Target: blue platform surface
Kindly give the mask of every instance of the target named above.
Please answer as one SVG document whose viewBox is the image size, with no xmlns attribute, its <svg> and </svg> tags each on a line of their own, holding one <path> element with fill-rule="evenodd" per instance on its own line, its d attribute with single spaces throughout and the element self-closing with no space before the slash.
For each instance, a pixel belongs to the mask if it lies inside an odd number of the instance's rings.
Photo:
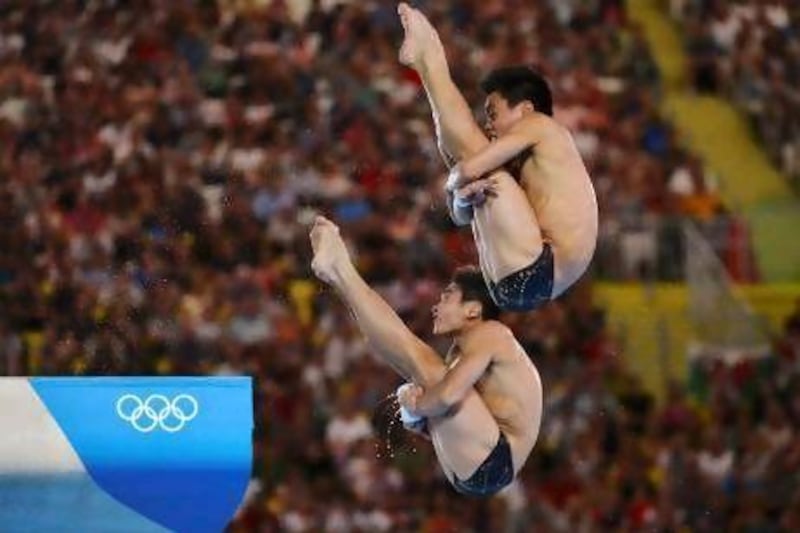
<svg viewBox="0 0 800 533">
<path fill-rule="evenodd" d="M 238 508 L 250 478 L 252 458 L 252 379 L 247 377 L 191 378 L 177 377 L 122 378 L 0 378 L 0 510 L 0 531 L 65 531 L 104 532 L 119 531 L 221 531 Z"/>
</svg>

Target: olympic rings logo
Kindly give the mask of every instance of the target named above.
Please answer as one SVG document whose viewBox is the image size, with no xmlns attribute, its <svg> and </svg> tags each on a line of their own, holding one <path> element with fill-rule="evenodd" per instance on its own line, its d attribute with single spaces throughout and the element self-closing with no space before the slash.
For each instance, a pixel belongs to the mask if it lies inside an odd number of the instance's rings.
<svg viewBox="0 0 800 533">
<path fill-rule="evenodd" d="M 175 433 L 183 429 L 187 423 L 196 417 L 199 411 L 199 406 L 197 400 L 189 394 L 180 394 L 170 401 L 166 396 L 159 394 L 153 394 L 147 397 L 144 401 L 134 394 L 125 394 L 116 400 L 116 410 L 119 417 L 123 420 L 130 423 L 135 430 L 144 433 L 148 433 L 158 428 L 169 433 Z"/>
</svg>

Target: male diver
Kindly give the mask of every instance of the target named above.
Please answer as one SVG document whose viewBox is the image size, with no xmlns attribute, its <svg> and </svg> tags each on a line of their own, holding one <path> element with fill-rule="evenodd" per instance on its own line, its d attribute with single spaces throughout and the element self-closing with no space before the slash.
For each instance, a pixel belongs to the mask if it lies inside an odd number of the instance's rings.
<svg viewBox="0 0 800 533">
<path fill-rule="evenodd" d="M 452 344 L 444 360 L 429 346 L 411 332 L 393 310 L 361 277 L 355 267 L 335 224 L 322 217 L 317 217 L 310 234 L 314 254 L 312 268 L 316 276 L 333 287 L 351 310 L 360 329 L 376 354 L 410 382 L 400 387 L 397 394 L 404 425 L 408 428 L 428 433 L 441 466 L 454 488 L 462 494 L 488 497 L 508 485 L 525 463 L 537 439 L 542 413 L 542 385 L 536 368 L 508 328 L 494 319 L 499 313 L 477 268 L 458 270 L 432 310 L 434 334 L 451 336 Z"/>
<path fill-rule="evenodd" d="M 432 110 L 440 153 L 451 169 L 446 188 L 451 216 L 457 225 L 471 225 L 479 256 L 481 269 L 494 300 L 502 310 L 525 311 L 533 309 L 560 295 L 584 273 L 594 253 L 598 227 L 598 211 L 593 185 L 570 133 L 553 119 L 552 96 L 546 80 L 527 67 L 507 67 L 494 70 L 484 80 L 487 137 L 476 122 L 465 100 L 451 78 L 444 49 L 435 29 L 420 11 L 402 3 L 397 7 L 406 36 L 399 52 L 399 61 L 419 72 Z"/>
</svg>

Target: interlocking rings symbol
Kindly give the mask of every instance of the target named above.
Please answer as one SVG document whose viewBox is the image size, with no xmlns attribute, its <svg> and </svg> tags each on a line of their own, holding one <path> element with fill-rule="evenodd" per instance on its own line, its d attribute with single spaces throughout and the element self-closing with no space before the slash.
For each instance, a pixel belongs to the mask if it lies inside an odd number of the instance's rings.
<svg viewBox="0 0 800 533">
<path fill-rule="evenodd" d="M 170 433 L 174 433 L 183 429 L 187 423 L 196 417 L 199 411 L 198 401 L 193 396 L 186 394 L 180 394 L 170 401 L 166 396 L 159 394 L 153 394 L 147 397 L 144 401 L 134 394 L 125 394 L 116 401 L 116 410 L 119 417 L 126 422 L 130 422 L 133 428 L 142 433 L 148 433 L 158 428 Z"/>
</svg>

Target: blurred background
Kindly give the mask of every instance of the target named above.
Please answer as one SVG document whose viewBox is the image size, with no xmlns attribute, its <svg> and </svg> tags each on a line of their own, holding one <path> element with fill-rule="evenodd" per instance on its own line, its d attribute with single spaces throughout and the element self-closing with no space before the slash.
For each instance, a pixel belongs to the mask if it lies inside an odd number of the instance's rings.
<svg viewBox="0 0 800 533">
<path fill-rule="evenodd" d="M 335 296 L 318 285 L 311 275 L 307 225 L 315 212 L 325 212 L 341 225 L 363 274 L 419 336 L 441 349 L 443 340 L 430 337 L 430 307 L 454 266 L 477 261 L 470 232 L 450 225 L 441 193 L 445 168 L 438 158 L 428 104 L 417 76 L 396 60 L 402 36 L 394 2 L 380 0 L 142 1 L 6 0 L 0 11 L 0 375 L 252 375 L 257 379 L 255 466 L 245 502 L 230 531 L 509 531 L 800 531 L 800 199 L 800 7 L 792 0 L 478 0 L 417 2 L 441 33 L 456 82 L 482 119 L 478 80 L 494 66 L 521 63 L 537 66 L 552 81 L 557 119 L 570 128 L 593 178 L 602 215 L 599 243 L 591 271 L 565 297 L 533 313 L 504 316 L 544 377 L 546 408 L 540 440 L 517 483 L 488 501 L 466 500 L 448 488 L 428 443 L 416 441 L 388 423 L 379 403 L 399 384 L 396 374 L 376 361 Z"/>
</svg>

